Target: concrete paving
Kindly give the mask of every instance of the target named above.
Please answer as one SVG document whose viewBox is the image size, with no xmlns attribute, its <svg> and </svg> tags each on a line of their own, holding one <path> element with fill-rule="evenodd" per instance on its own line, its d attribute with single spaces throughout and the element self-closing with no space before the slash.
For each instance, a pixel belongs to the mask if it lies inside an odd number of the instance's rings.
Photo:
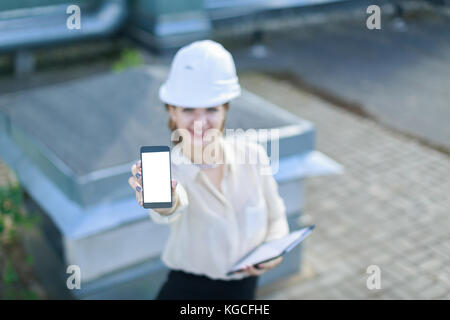
<svg viewBox="0 0 450 320">
<path fill-rule="evenodd" d="M 295 81 L 300 85 L 341 105 L 360 110 L 392 127 L 433 144 L 450 150 L 450 127 L 447 122 L 450 117 L 450 39 L 448 32 L 450 28 L 450 11 L 431 9 L 405 11 L 401 18 L 382 12 L 382 30 L 369 30 L 366 26 L 367 14 L 359 14 L 355 18 L 306 26 L 301 24 L 288 30 L 267 32 L 261 43 L 265 47 L 234 47 L 230 41 L 230 47 L 237 62 L 238 71 L 255 70 L 268 72 Z"/>
<path fill-rule="evenodd" d="M 370 120 L 330 104 L 285 82 L 255 73 L 245 73 L 240 78 L 244 87 L 285 108 L 289 111 L 314 123 L 317 127 L 317 149 L 329 155 L 346 167 L 344 175 L 309 178 L 305 184 L 306 207 L 301 222 L 305 224 L 316 224 L 316 229 L 305 242 L 303 253 L 304 273 L 268 289 L 262 290 L 258 296 L 263 299 L 450 299 L 450 293 L 450 179 L 450 157 L 421 144 Z M 369 290 L 366 285 L 368 275 L 367 267 L 371 265 L 378 265 L 381 271 L 381 289 Z"/>
</svg>

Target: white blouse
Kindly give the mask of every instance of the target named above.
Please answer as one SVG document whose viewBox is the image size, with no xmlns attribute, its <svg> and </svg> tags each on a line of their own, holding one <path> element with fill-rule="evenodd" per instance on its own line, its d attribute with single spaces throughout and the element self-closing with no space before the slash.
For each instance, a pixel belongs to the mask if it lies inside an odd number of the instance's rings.
<svg viewBox="0 0 450 320">
<path fill-rule="evenodd" d="M 200 275 L 205 275 L 213 279 L 240 279 L 249 275 L 245 273 L 239 273 L 228 276 L 226 274 L 234 264 L 250 251 L 265 241 L 280 238 L 288 234 L 289 230 L 284 203 L 278 192 L 278 186 L 272 174 L 261 174 L 262 170 L 269 168 L 267 153 L 259 143 L 236 143 L 234 139 L 221 138 L 224 154 L 224 175 L 221 185 L 222 193 L 212 184 L 208 177 L 181 152 L 181 143 L 172 148 L 172 178 L 178 182 L 176 189 L 181 205 L 173 213 L 165 217 L 149 208 L 149 214 L 154 222 L 169 225 L 171 230 L 161 258 L 164 264 L 170 268 Z M 250 151 L 256 152 L 260 160 L 256 164 L 242 163 L 239 159 Z M 181 159 L 184 164 L 179 164 Z"/>
</svg>

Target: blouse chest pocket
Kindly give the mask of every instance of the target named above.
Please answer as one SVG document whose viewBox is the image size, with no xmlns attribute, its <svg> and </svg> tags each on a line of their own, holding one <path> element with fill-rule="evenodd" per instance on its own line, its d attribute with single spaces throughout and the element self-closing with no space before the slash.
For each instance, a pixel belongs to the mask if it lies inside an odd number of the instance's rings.
<svg viewBox="0 0 450 320">
<path fill-rule="evenodd" d="M 256 203 L 250 203 L 245 209 L 245 226 L 246 236 L 248 240 L 257 242 L 263 240 L 265 236 L 267 229 L 268 221 L 266 200 L 260 196 Z"/>
</svg>

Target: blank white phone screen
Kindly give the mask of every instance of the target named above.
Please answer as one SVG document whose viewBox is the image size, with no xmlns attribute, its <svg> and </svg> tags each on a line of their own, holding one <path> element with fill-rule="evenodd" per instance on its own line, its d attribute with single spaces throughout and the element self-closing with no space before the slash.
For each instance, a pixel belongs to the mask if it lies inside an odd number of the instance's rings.
<svg viewBox="0 0 450 320">
<path fill-rule="evenodd" d="M 164 202 L 171 202 L 170 160 L 169 152 L 144 152 L 142 155 L 143 190 L 143 199 L 145 203 Z"/>
</svg>

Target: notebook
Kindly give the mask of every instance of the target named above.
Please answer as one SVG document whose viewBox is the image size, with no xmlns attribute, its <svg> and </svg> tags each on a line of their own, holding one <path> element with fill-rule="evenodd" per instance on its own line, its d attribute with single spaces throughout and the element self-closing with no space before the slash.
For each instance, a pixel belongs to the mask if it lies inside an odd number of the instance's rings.
<svg viewBox="0 0 450 320">
<path fill-rule="evenodd" d="M 292 232 L 282 238 L 266 242 L 265 242 L 253 250 L 235 264 L 233 268 L 226 275 L 230 275 L 243 269 L 247 265 L 255 265 L 269 261 L 283 255 L 291 250 L 303 240 L 313 230 L 315 226 L 313 225 Z"/>
</svg>

